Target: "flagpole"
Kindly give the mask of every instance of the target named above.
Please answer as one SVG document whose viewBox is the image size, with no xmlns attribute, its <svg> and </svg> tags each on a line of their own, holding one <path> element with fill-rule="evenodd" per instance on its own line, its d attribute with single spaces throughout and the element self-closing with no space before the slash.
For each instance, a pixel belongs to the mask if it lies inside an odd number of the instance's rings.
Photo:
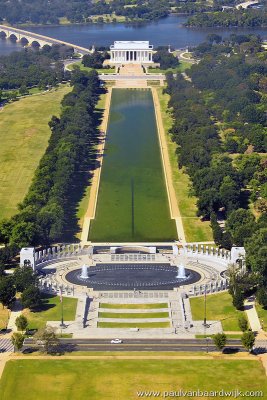
<svg viewBox="0 0 267 400">
<path fill-rule="evenodd" d="M 61 322 L 60 327 L 63 328 L 65 327 L 64 321 L 63 308 L 63 301 L 62 290 L 62 286 L 60 290 L 60 294 L 61 310 Z"/>
</svg>

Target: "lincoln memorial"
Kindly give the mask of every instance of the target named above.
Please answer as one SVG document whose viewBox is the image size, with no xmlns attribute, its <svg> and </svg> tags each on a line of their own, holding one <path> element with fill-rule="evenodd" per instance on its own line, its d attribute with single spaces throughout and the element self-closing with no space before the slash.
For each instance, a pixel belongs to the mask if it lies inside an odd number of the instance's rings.
<svg viewBox="0 0 267 400">
<path fill-rule="evenodd" d="M 149 45 L 149 41 L 115 41 L 114 44 L 110 46 L 110 51 L 111 55 L 110 64 L 116 64 L 133 63 L 138 64 L 142 63 L 147 64 L 153 64 L 153 45 Z"/>
</svg>

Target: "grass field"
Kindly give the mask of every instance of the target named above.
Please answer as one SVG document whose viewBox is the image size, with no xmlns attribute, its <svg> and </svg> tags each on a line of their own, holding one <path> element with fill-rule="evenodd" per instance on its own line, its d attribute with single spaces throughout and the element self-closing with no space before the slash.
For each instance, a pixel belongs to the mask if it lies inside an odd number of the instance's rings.
<svg viewBox="0 0 267 400">
<path fill-rule="evenodd" d="M 0 113 L 0 216 L 0 220 L 4 218 L 8 218 L 15 214 L 17 209 L 17 204 L 22 201 L 29 188 L 35 170 L 41 158 L 45 151 L 51 133 L 49 128 L 48 123 L 53 115 L 59 115 L 60 111 L 60 104 L 63 97 L 71 89 L 65 85 L 59 88 L 55 91 L 48 92 L 37 95 L 24 98 L 5 106 Z"/>
<path fill-rule="evenodd" d="M 166 391 L 190 390 L 213 391 L 223 389 L 227 391 L 237 389 L 241 391 L 262 391 L 267 393 L 267 381 L 263 367 L 258 360 L 247 361 L 241 360 L 149 360 L 131 360 L 16 360 L 8 361 L 1 380 L 0 391 L 0 400 L 45 400 L 49 398 L 55 400 L 67 399 L 76 400 L 106 400 L 110 399 L 123 400 L 135 400 L 141 397 L 137 392 L 146 391 L 161 392 L 157 397 L 162 398 Z M 203 396 L 194 398 L 210 399 L 215 397 Z M 261 397 L 253 396 L 256 400 Z M 228 397 L 219 397 L 223 399 L 230 398 Z"/>
<path fill-rule="evenodd" d="M 47 321 L 57 321 L 61 320 L 61 305 L 59 296 L 51 295 L 43 295 L 42 305 L 38 311 L 34 312 L 28 310 L 24 310 L 24 315 L 28 318 L 29 324 L 28 329 L 39 329 L 45 327 Z M 71 321 L 75 319 L 75 315 L 77 306 L 77 299 L 71 298 L 63 297 L 63 313 L 65 321 Z"/>
<path fill-rule="evenodd" d="M 258 315 L 259 318 L 264 330 L 266 331 L 267 329 L 267 309 L 265 309 L 261 306 L 258 304 L 257 303 L 256 308 Z"/>
<path fill-rule="evenodd" d="M 165 70 L 158 68 L 148 68 L 148 73 L 153 74 L 161 73 L 165 74 L 169 72 L 171 72 L 175 73 L 180 72 L 180 73 L 185 71 L 186 69 L 191 68 L 192 64 L 192 63 L 184 61 L 180 61 L 180 65 L 176 68 L 170 68 L 166 70 Z"/>
<path fill-rule="evenodd" d="M 189 195 L 190 181 L 189 176 L 182 170 L 178 169 L 176 150 L 177 145 L 171 141 L 171 138 L 168 132 L 172 125 L 172 118 L 168 108 L 169 95 L 162 93 L 162 88 L 157 89 L 161 107 L 163 123 L 167 137 L 170 161 L 172 169 L 173 183 L 180 212 L 182 217 L 187 242 L 212 241 L 213 239 L 212 233 L 209 222 L 202 222 L 196 215 L 197 210 L 196 203 L 196 197 Z"/>
<path fill-rule="evenodd" d="M 152 328 L 169 328 L 171 323 L 167 322 L 98 322 L 96 327 L 103 328 Z"/>
<path fill-rule="evenodd" d="M 222 293 L 210 295 L 207 296 L 207 320 L 217 320 L 222 322 L 222 326 L 224 331 L 240 331 L 238 324 L 238 317 L 244 312 L 236 310 L 232 304 L 232 298 L 230 294 L 225 292 L 226 293 Z M 193 320 L 203 320 L 204 316 L 204 296 L 201 297 L 191 298 L 190 299 L 191 308 Z"/>
<path fill-rule="evenodd" d="M 168 303 L 157 303 L 137 304 L 128 304 L 110 303 L 100 303 L 100 308 L 113 309 L 151 309 L 164 308 L 168 308 Z"/>
<path fill-rule="evenodd" d="M 77 61 L 76 63 L 73 63 L 68 66 L 69 71 L 70 70 L 72 70 L 76 67 L 79 67 L 81 70 L 88 71 L 88 72 L 92 70 L 93 70 L 93 68 L 87 67 L 84 66 L 81 61 Z M 109 68 L 97 69 L 97 72 L 100 74 L 114 74 L 115 72 L 115 68 L 113 67 L 114 68 Z"/>
<path fill-rule="evenodd" d="M 0 329 L 2 329 L 6 328 L 9 316 L 9 312 L 7 308 L 3 308 L 2 304 L 0 302 Z"/>
<path fill-rule="evenodd" d="M 132 313 L 125 313 L 99 312 L 98 315 L 99 318 L 116 318 L 120 319 L 131 318 L 157 318 L 167 318 L 169 317 L 169 313 L 167 312 L 156 312 Z"/>
</svg>

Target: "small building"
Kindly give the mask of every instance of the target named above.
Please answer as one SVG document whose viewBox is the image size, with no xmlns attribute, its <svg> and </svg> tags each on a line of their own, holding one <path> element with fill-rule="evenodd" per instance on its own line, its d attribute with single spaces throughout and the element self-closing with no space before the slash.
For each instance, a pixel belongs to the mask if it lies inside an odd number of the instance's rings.
<svg viewBox="0 0 267 400">
<path fill-rule="evenodd" d="M 110 64 L 124 64 L 128 63 L 141 64 L 153 64 L 153 45 L 149 45 L 149 41 L 115 41 L 114 44 L 110 46 L 110 51 L 111 55 Z"/>
<path fill-rule="evenodd" d="M 20 265 L 21 267 L 28 266 L 35 270 L 35 249 L 32 247 L 28 247 L 30 248 L 22 248 L 20 252 Z"/>
</svg>

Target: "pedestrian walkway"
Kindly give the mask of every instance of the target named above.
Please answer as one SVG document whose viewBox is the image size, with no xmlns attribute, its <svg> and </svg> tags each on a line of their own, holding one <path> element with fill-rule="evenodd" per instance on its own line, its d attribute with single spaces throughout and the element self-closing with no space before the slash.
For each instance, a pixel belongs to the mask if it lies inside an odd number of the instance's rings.
<svg viewBox="0 0 267 400">
<path fill-rule="evenodd" d="M 255 306 L 255 301 L 254 297 L 249 297 L 251 298 L 246 299 L 244 303 L 244 306 L 245 310 L 251 329 L 253 332 L 257 332 L 261 331 L 261 326 L 260 322 Z"/>
<path fill-rule="evenodd" d="M 8 322 L 7 329 L 13 331 L 11 332 L 16 332 L 17 330 L 17 328 L 15 322 L 17 317 L 21 315 L 22 311 L 22 305 L 20 301 L 21 300 L 16 300 L 13 305 L 12 308 L 10 315 L 9 321 Z"/>
</svg>

